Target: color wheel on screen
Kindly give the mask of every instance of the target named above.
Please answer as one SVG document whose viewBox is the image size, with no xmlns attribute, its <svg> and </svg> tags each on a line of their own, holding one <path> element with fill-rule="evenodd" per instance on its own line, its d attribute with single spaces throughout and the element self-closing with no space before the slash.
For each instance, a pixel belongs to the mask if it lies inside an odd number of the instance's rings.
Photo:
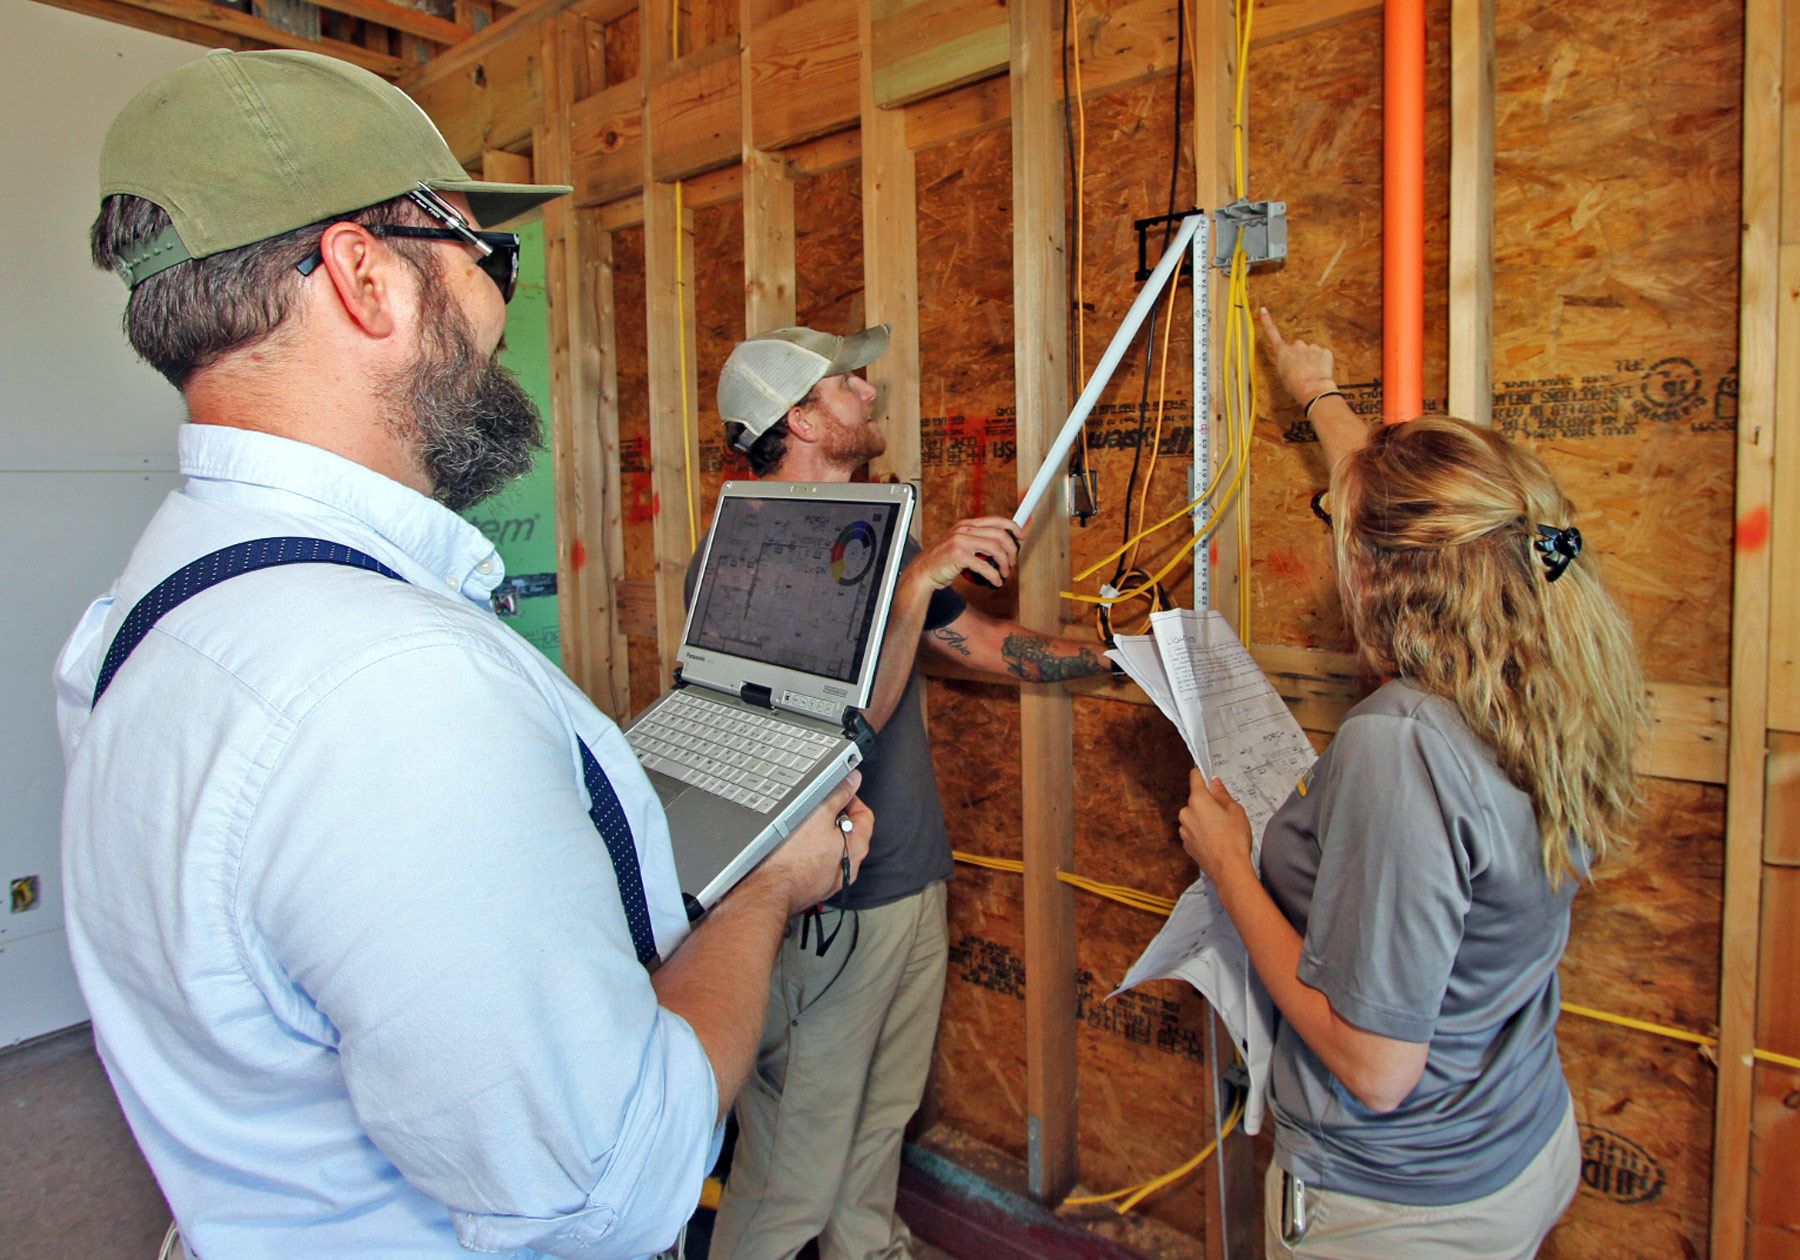
<svg viewBox="0 0 1800 1260">
<path fill-rule="evenodd" d="M 837 536 L 830 553 L 830 572 L 839 585 L 854 585 L 866 575 L 875 560 L 877 544 L 875 531 L 868 522 L 858 520 L 844 527 Z"/>
</svg>

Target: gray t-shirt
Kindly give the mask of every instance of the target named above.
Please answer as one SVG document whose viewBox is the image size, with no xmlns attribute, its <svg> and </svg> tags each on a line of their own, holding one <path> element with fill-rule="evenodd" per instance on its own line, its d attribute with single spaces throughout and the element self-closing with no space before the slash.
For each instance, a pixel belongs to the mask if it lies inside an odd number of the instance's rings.
<svg viewBox="0 0 1800 1260">
<path fill-rule="evenodd" d="M 1554 1034 L 1560 1003 L 1557 968 L 1567 942 L 1575 879 L 1552 891 L 1542 865 L 1539 831 L 1529 796 L 1510 781 L 1449 700 L 1392 681 L 1351 710 L 1325 754 L 1270 821 L 1262 848 L 1261 878 L 1278 906 L 1304 938 L 1298 978 L 1324 993 L 1344 1020 L 1381 1036 L 1430 1045 L 1422 1079 L 1396 1110 L 1378 1115 L 1359 1103 L 1284 1020 L 1277 1025 L 1270 1095 L 1279 1164 L 1311 1185 L 1391 1202 L 1438 1207 L 1482 1197 L 1509 1183 L 1548 1142 L 1569 1104 Z"/>
<path fill-rule="evenodd" d="M 899 900 L 952 877 L 954 865 L 923 718 L 923 674 L 915 664 L 900 702 L 877 736 L 875 756 L 865 765 L 859 795 L 877 819 L 870 849 L 851 888 L 827 904 L 852 909 L 870 909 Z M 959 618 L 968 605 L 961 595 L 948 587 L 933 593 L 925 620 L 926 632 L 944 627 Z M 683 595 L 690 604 L 702 548 L 690 562 Z M 906 539 L 902 568 L 913 562 L 923 549 L 910 538 Z"/>
</svg>

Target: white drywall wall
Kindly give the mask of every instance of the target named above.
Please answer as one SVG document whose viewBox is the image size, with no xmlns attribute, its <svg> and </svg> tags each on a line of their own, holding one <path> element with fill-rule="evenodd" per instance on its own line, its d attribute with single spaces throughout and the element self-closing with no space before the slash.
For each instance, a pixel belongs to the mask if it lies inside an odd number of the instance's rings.
<svg viewBox="0 0 1800 1260">
<path fill-rule="evenodd" d="M 0 268 L 0 539 L 0 784 L 0 894 L 19 876 L 40 875 L 43 898 L 36 908 L 17 914 L 0 898 L 0 1048 L 87 1018 L 67 957 L 62 914 L 58 838 L 62 768 L 54 723 L 50 676 L 55 654 L 85 604 L 107 589 L 157 502 L 175 485 L 174 439 L 183 411 L 176 391 L 135 358 L 119 332 L 124 286 L 88 262 L 87 233 L 98 203 L 96 159 L 112 115 L 145 83 L 204 52 L 204 48 L 22 0 L 0 0 L 0 172 L 0 231 L 7 235 Z"/>
</svg>

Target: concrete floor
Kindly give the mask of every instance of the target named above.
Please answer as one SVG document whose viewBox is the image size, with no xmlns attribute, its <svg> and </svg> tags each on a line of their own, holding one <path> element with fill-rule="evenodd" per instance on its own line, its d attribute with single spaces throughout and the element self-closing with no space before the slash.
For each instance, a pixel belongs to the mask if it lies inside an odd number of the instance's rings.
<svg viewBox="0 0 1800 1260">
<path fill-rule="evenodd" d="M 149 1260 L 156 1255 L 171 1214 L 124 1120 L 93 1045 L 91 1032 L 85 1025 L 0 1054 L 0 1133 L 5 1133 L 10 1155 L 0 1162 L 0 1200 L 7 1221 L 0 1233 L 0 1256 L 57 1260 Z M 945 1254 L 921 1242 L 915 1260 L 951 1260 Z"/>
<path fill-rule="evenodd" d="M 0 1252 L 17 1257 L 83 1257 L 151 1260 L 156 1255 L 171 1215 L 127 1127 L 94 1048 L 90 1031 L 84 1026 L 0 1053 L 0 1131 L 7 1135 L 8 1157 L 0 1162 L 0 1202 L 5 1205 L 6 1225 Z"/>
</svg>

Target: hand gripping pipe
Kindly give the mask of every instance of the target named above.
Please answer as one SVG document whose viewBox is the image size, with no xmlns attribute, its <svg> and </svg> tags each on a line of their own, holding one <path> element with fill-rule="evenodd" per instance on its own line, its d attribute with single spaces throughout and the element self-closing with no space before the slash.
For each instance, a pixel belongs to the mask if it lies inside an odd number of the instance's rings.
<svg viewBox="0 0 1800 1260">
<path fill-rule="evenodd" d="M 1012 518 L 1022 531 L 1041 500 L 1063 468 L 1070 451 L 1092 409 L 1176 268 L 1205 214 L 1198 211 L 1182 220 L 1167 249 L 1138 295 L 1106 349 Z"/>
</svg>

